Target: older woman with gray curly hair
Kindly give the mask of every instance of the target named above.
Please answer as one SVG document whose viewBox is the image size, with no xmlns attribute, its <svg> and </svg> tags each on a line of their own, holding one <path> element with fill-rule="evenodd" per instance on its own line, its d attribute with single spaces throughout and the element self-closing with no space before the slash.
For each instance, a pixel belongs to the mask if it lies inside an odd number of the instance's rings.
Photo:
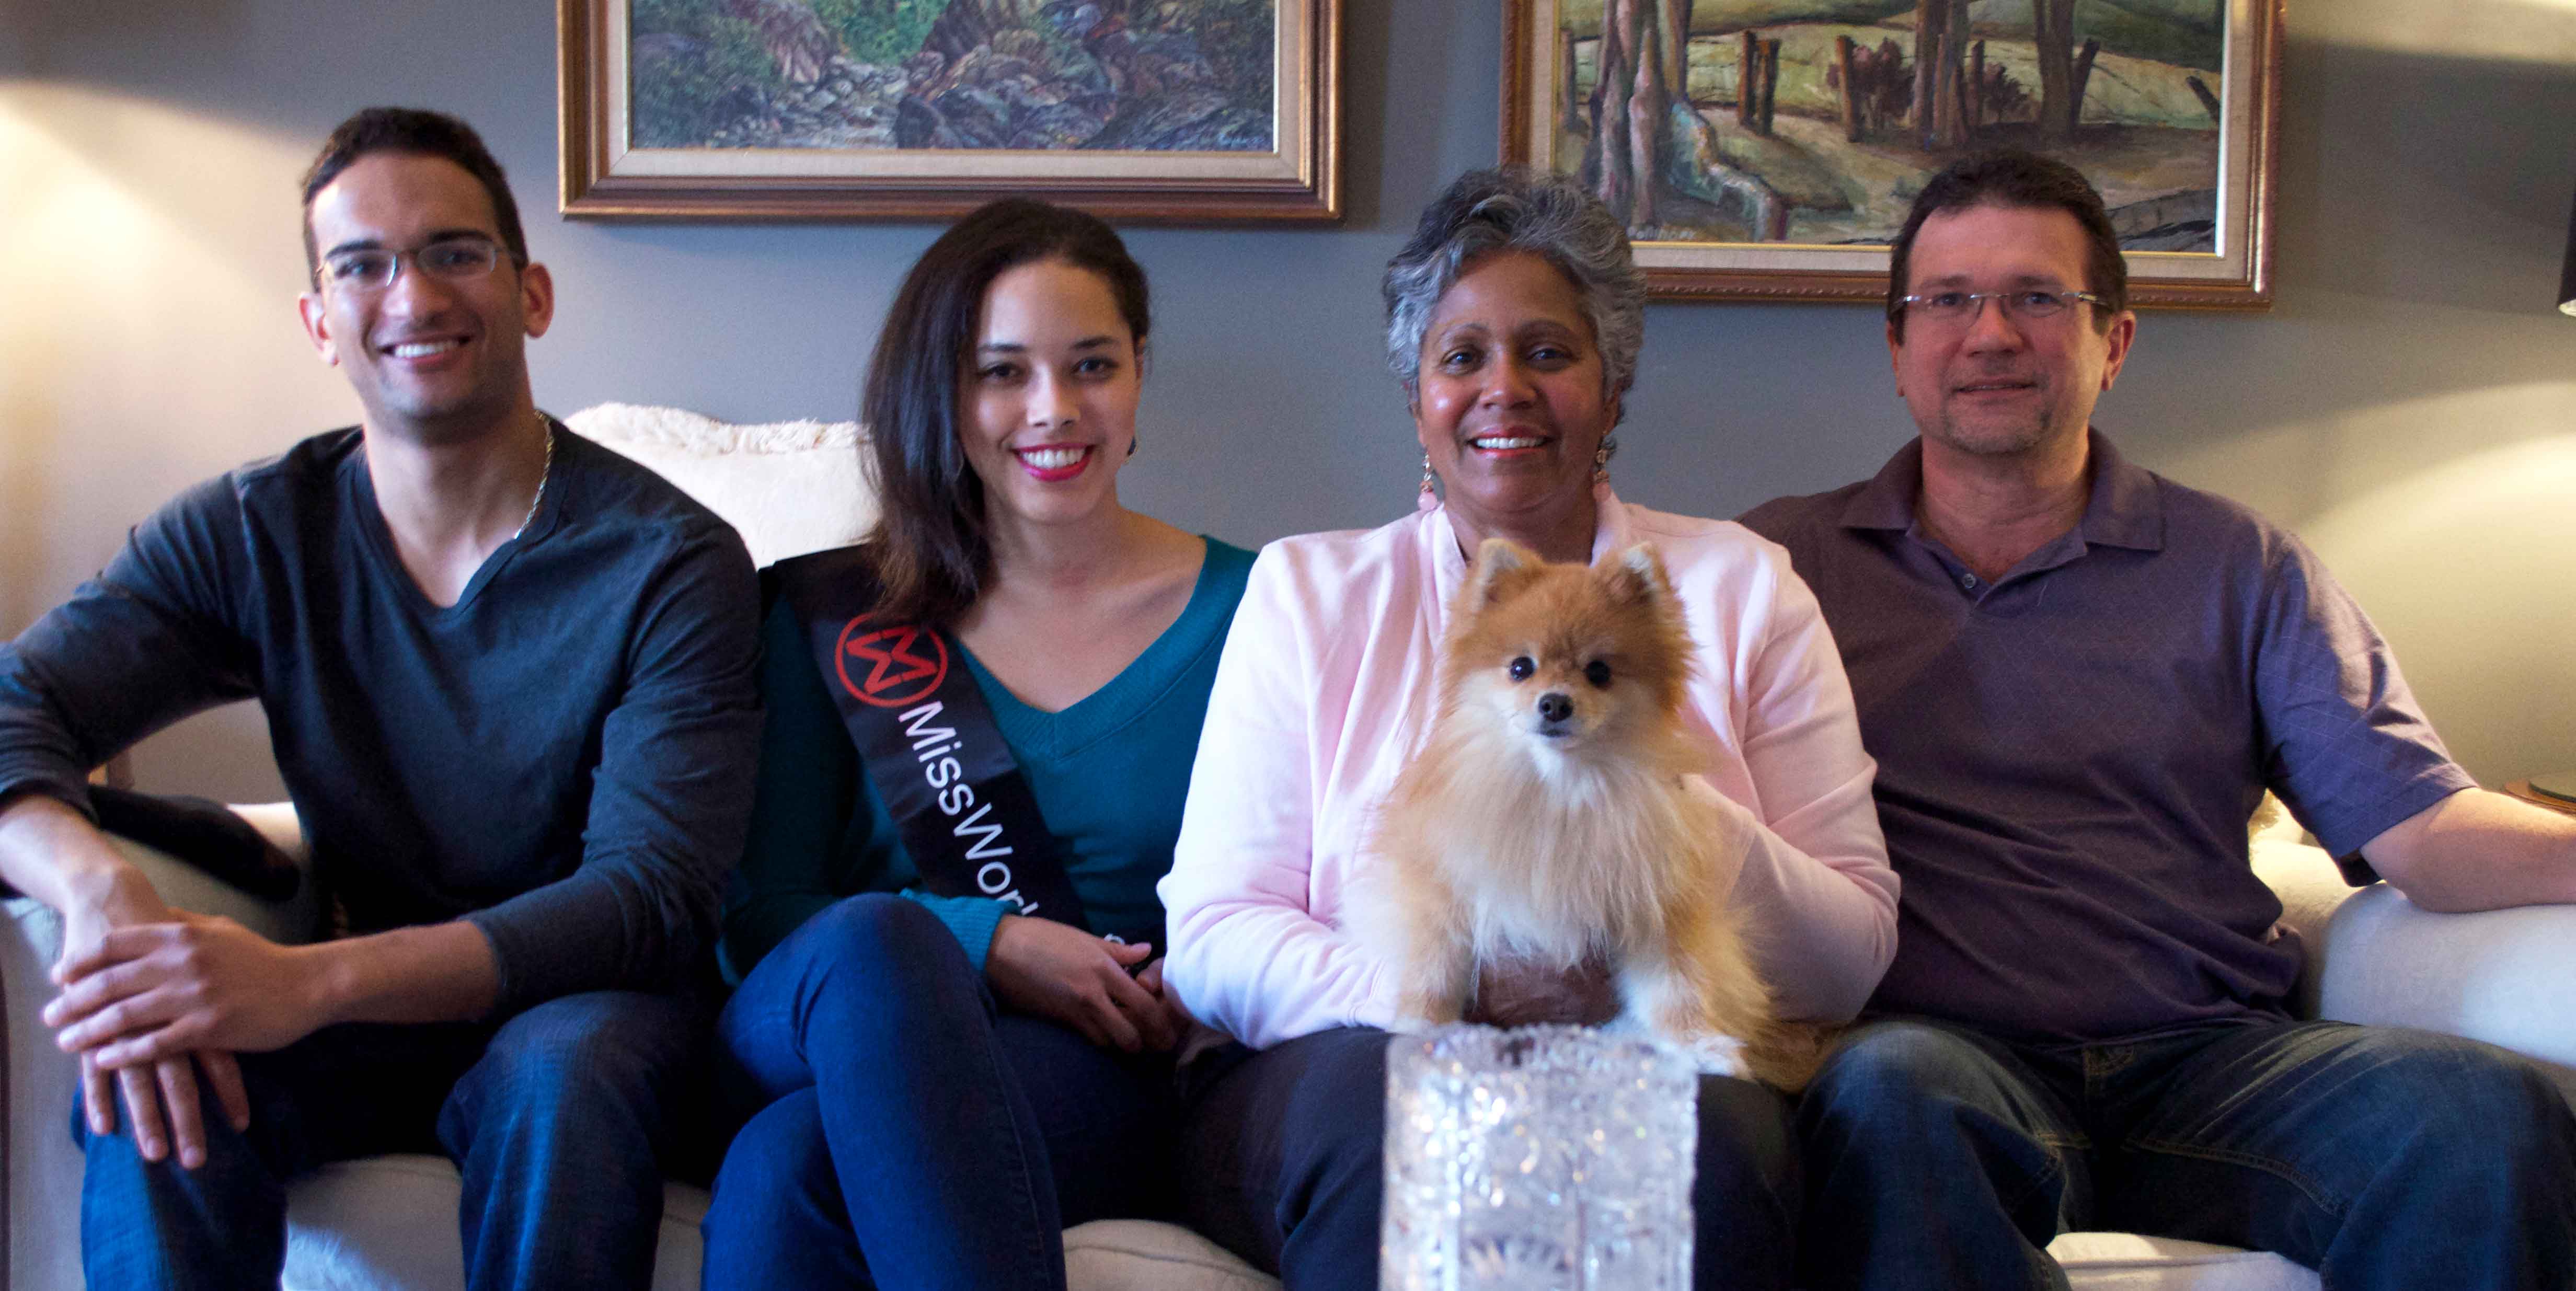
<svg viewBox="0 0 2576 1291">
<path fill-rule="evenodd" d="M 1611 430 L 1621 419 L 1643 333 L 1643 282 L 1619 223 L 1571 180 L 1512 171 L 1469 173 L 1433 203 L 1385 276 L 1390 362 L 1402 382 L 1425 457 L 1418 512 L 1379 529 L 1286 538 L 1260 553 L 1217 672 L 1172 872 L 1159 887 L 1170 918 L 1166 989 L 1231 1042 L 1204 1048 L 1184 1069 L 1183 1189 L 1200 1230 L 1301 1289 L 1376 1286 L 1386 1029 L 1400 1020 L 1393 957 L 1349 918 L 1369 867 L 1370 820 L 1430 731 L 1449 607 L 1483 538 L 1509 538 L 1553 561 L 1588 560 L 1648 541 L 1660 549 L 1698 654 L 1682 717 L 1701 766 L 1690 782 L 1747 842 L 1737 873 L 1717 880 L 1746 911 L 1782 1016 L 1836 1022 L 1855 1015 L 1894 953 L 1896 884 L 1877 825 L 1849 687 L 1815 601 L 1780 549 L 1732 523 L 1665 515 L 1619 501 L 1608 482 Z M 1798 1197 L 1785 1099 L 1754 1082 L 1715 1075 L 1702 1080 L 1697 1183 L 1699 1286 L 1787 1286 Z M 1618 1008 L 1599 965 L 1487 965 L 1476 987 L 1477 1015 L 1495 1023 L 1604 1020 Z"/>
</svg>

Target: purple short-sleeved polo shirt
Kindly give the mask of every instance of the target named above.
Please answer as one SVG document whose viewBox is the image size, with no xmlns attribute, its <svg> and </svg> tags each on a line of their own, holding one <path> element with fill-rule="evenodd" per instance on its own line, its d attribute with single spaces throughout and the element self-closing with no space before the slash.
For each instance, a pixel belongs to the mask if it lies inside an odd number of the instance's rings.
<svg viewBox="0 0 2576 1291">
<path fill-rule="evenodd" d="M 2084 520 L 1989 585 L 1914 523 L 1922 447 L 1909 443 L 1872 479 L 1822 495 L 1772 500 L 1742 521 L 1785 547 L 1821 602 L 1853 685 L 1865 747 L 1879 760 L 1876 794 L 1892 860 L 1904 882 L 1898 951 L 1871 1009 L 1949 1018 L 2025 1044 L 2097 1043 L 2225 1020 L 2280 1016 L 2301 962 L 2297 944 L 2275 928 L 2281 905 L 2250 870 L 2245 823 L 2267 786 L 2338 857 L 2474 781 L 2450 760 L 2368 618 L 2300 541 L 2241 507 L 2130 465 L 2095 431 Z"/>
</svg>

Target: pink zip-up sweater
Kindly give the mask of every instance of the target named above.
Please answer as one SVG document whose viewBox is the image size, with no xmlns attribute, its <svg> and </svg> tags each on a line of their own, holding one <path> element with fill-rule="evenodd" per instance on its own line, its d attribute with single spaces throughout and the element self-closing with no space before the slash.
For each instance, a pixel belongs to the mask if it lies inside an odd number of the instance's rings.
<svg viewBox="0 0 2576 1291">
<path fill-rule="evenodd" d="M 1167 984 L 1198 1019 L 1258 1049 L 1331 1027 L 1390 1024 L 1396 991 L 1387 958 L 1343 929 L 1354 876 L 1378 860 L 1364 851 L 1373 813 L 1426 737 L 1437 700 L 1438 647 L 1466 564 L 1444 507 L 1375 529 L 1288 537 L 1261 551 L 1227 641 L 1209 703 L 1172 870 L 1157 888 L 1168 910 Z M 1707 752 L 1699 788 L 1725 804 L 1750 842 L 1731 899 L 1745 906 L 1783 1017 L 1831 1021 L 1854 1016 L 1894 955 L 1898 880 L 1888 862 L 1870 791 L 1876 764 L 1861 748 L 1849 685 L 1817 603 L 1781 548 L 1730 522 L 1678 517 L 1622 504 L 1603 487 L 1594 557 L 1644 541 L 1658 546 L 1684 606 L 1701 663 L 1685 699 L 1687 727 Z"/>
</svg>

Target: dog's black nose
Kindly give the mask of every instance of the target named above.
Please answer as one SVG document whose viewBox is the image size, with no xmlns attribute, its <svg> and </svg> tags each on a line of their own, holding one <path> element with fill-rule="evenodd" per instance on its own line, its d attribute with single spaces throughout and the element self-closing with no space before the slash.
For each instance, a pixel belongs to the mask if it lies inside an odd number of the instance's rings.
<svg viewBox="0 0 2576 1291">
<path fill-rule="evenodd" d="M 1561 723 L 1571 716 L 1573 706 L 1569 698 L 1561 693 L 1548 691 L 1537 700 L 1537 710 L 1544 720 L 1551 723 Z"/>
</svg>

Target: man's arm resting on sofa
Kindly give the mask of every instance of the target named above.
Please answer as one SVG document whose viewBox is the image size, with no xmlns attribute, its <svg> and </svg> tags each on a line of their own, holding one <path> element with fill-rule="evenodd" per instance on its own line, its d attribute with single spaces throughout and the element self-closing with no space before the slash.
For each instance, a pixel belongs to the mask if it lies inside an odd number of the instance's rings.
<svg viewBox="0 0 2576 1291">
<path fill-rule="evenodd" d="M 77 809 L 49 795 L 29 792 L 0 799 L 0 880 L 59 912 L 64 918 L 63 957 L 55 967 L 56 984 L 63 983 L 65 963 L 92 950 L 116 929 L 146 926 L 175 917 L 149 882 Z M 251 1110 L 235 1059 L 227 1049 L 175 1052 L 155 1062 L 112 1071 L 84 1053 L 81 1057 L 84 1108 L 93 1134 L 114 1133 L 117 1091 L 123 1095 L 140 1152 L 148 1160 L 160 1160 L 174 1145 L 181 1164 L 193 1167 L 205 1159 L 197 1080 L 200 1072 L 235 1129 L 247 1128 Z"/>
<path fill-rule="evenodd" d="M 2455 793 L 2381 833 L 2363 846 L 2363 854 L 2374 870 L 2417 905 L 2429 910 L 2454 913 L 2536 904 L 2576 903 L 2576 818 L 2493 792 L 2472 787 Z"/>
<path fill-rule="evenodd" d="M 145 916 L 134 921 L 166 920 L 168 912 L 149 883 L 81 812 L 59 799 L 38 791 L 12 794 L 0 806 L 0 880 L 72 919 L 77 912 L 116 911 Z"/>
</svg>

